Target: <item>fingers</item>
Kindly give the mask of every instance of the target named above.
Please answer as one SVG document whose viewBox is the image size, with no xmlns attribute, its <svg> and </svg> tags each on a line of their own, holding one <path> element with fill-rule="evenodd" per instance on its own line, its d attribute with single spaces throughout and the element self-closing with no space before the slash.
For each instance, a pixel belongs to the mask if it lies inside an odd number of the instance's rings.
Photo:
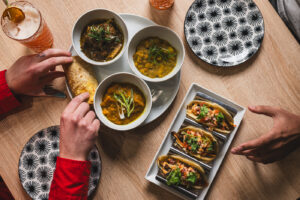
<svg viewBox="0 0 300 200">
<path fill-rule="evenodd" d="M 42 52 L 43 53 L 36 54 L 36 59 L 37 57 L 38 61 L 42 61 L 47 59 L 51 57 L 59 57 L 64 56 L 68 57 L 72 55 L 71 54 L 69 51 L 67 51 L 60 49 L 48 49 Z"/>
<path fill-rule="evenodd" d="M 85 116 L 84 119 L 87 123 L 91 124 L 94 120 L 96 116 L 94 112 L 93 111 L 89 111 Z"/>
<path fill-rule="evenodd" d="M 262 114 L 272 117 L 276 115 L 277 111 L 278 110 L 274 107 L 269 106 L 265 106 L 261 105 L 262 106 L 249 106 L 248 109 L 252 112 L 256 113 L 257 114 Z"/>
<path fill-rule="evenodd" d="M 67 106 L 68 107 L 66 107 L 64 112 L 67 113 L 73 113 L 77 108 L 80 104 L 89 98 L 89 94 L 90 93 L 87 92 L 83 93 L 79 95 L 74 98 L 73 99 Z"/>
<path fill-rule="evenodd" d="M 95 132 L 98 136 L 98 132 L 100 127 L 100 121 L 97 119 L 95 119 L 92 124 L 92 126 L 91 124 L 92 128 L 97 132 Z"/>
<path fill-rule="evenodd" d="M 231 153 L 239 155 L 244 155 L 245 153 L 244 151 L 256 148 L 261 148 L 269 144 L 272 140 L 272 136 L 271 134 L 267 134 L 262 136 L 261 137 L 250 141 L 233 148 L 232 147 Z"/>
<path fill-rule="evenodd" d="M 62 77 L 66 76 L 65 75 L 65 73 L 61 71 L 50 71 L 52 72 L 48 72 L 42 79 L 41 77 L 41 81 L 42 85 L 44 85 L 52 81 L 57 78 Z"/>
<path fill-rule="evenodd" d="M 244 154 L 247 158 L 248 159 L 254 162 L 259 162 L 265 164 L 271 163 L 282 159 L 286 156 L 291 152 L 298 148 L 300 140 L 300 138 L 291 138 L 288 142 L 283 145 L 282 146 L 280 142 L 274 145 L 270 145 L 266 148 L 265 148 L 250 150 L 245 151 Z"/>
<path fill-rule="evenodd" d="M 74 117 L 81 119 L 84 117 L 89 110 L 90 108 L 89 104 L 85 102 L 82 102 L 77 108 L 74 113 Z"/>
<path fill-rule="evenodd" d="M 72 57 L 62 56 L 60 57 L 52 57 L 45 60 L 44 60 L 37 65 L 38 69 L 38 72 L 42 73 L 46 73 L 47 72 L 54 67 L 58 65 L 62 65 L 70 63 L 74 60 L 73 59 Z"/>
</svg>

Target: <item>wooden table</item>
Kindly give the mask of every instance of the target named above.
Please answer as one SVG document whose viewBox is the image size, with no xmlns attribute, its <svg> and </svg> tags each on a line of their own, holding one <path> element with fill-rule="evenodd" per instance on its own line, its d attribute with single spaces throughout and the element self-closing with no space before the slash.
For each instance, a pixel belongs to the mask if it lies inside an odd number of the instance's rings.
<svg viewBox="0 0 300 200">
<path fill-rule="evenodd" d="M 116 133 L 102 127 L 98 142 L 103 164 L 101 181 L 94 199 L 178 199 L 174 195 L 150 183 L 143 178 L 187 90 L 192 82 L 196 82 L 209 89 L 244 106 L 259 104 L 279 106 L 300 115 L 300 47 L 267 0 L 255 0 L 264 17 L 266 31 L 261 50 L 253 59 L 239 66 L 229 69 L 222 69 L 211 66 L 197 59 L 191 52 L 185 42 L 186 55 L 182 70 L 182 77 L 178 95 L 171 107 L 164 115 L 153 123 L 132 132 L 124 133 Z M 228 153 L 208 195 L 208 199 L 295 199 L 300 196 L 300 148 L 282 161 L 268 165 L 255 164 L 244 157 L 236 156 Z M 59 124 L 60 115 L 69 101 L 53 98 L 23 98 L 24 106 L 1 118 L 0 125 L 0 173 L 16 200 L 29 198 L 20 184 L 18 173 L 18 162 L 21 150 L 29 138 L 40 129 L 53 125 Z M 161 12 L 153 9 L 149 6 L 148 0 L 63 0 L 42 1 L 38 0 L 28 0 L 40 9 L 54 35 L 55 47 L 67 49 L 71 46 L 71 30 L 76 19 L 85 12 L 94 8 L 106 8 L 119 13 L 132 13 L 146 17 L 162 25 L 170 27 L 177 32 L 184 42 L 183 25 L 186 12 L 193 0 L 176 0 L 174 7 L 170 10 Z M 272 119 L 247 112 L 234 142 L 233 146 L 257 137 L 266 132 L 272 125 Z M 0 65 L 2 70 L 8 67 L 19 57 L 30 52 L 18 43 L 9 39 L 0 30 Z M 57 85 L 64 87 L 63 79 Z M 0 11 L 4 10 L 4 4 L 0 4 Z"/>
</svg>

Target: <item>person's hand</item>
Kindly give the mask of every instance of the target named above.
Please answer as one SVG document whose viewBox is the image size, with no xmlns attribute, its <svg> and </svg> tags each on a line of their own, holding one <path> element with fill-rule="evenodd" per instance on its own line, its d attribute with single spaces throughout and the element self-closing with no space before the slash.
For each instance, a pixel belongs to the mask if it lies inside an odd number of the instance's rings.
<svg viewBox="0 0 300 200">
<path fill-rule="evenodd" d="M 72 58 L 70 52 L 57 49 L 49 49 L 39 54 L 35 54 L 21 57 L 7 70 L 6 75 L 6 79 L 8 87 L 16 94 L 20 94 L 34 96 L 44 96 L 43 87 L 48 83 L 59 77 L 64 76 L 64 72 L 56 71 L 55 68 L 58 65 L 66 64 L 72 62 Z"/>
<path fill-rule="evenodd" d="M 268 106 L 255 106 L 253 107 L 249 107 L 249 110 L 254 113 L 266 115 L 273 118 L 273 128 L 267 133 L 258 138 L 240 145 L 232 149 L 231 152 L 238 155 L 244 155 L 250 160 L 256 162 L 260 162 L 265 164 L 280 160 L 298 147 L 300 146 L 300 116 L 290 113 L 282 109 Z"/>
<path fill-rule="evenodd" d="M 96 117 L 94 112 L 90 110 L 89 104 L 83 101 L 88 99 L 90 93 L 83 93 L 72 100 L 65 109 L 62 114 L 60 122 L 60 150 L 59 157 L 75 160 L 80 160 L 82 161 L 87 160 L 88 154 L 95 144 L 96 139 L 98 135 L 98 131 L 100 126 L 99 120 L 94 118 Z"/>
</svg>

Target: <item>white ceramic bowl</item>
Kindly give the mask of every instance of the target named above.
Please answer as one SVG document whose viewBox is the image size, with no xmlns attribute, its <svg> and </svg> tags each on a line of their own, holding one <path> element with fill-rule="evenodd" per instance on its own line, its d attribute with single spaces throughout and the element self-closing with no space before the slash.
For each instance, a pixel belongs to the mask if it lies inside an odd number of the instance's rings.
<svg viewBox="0 0 300 200">
<path fill-rule="evenodd" d="M 152 98 L 150 90 L 147 84 L 141 79 L 135 75 L 130 73 L 122 72 L 118 73 L 116 73 L 109 76 L 102 81 L 97 88 L 96 91 L 94 98 L 94 108 L 97 116 L 101 121 L 103 123 L 110 128 L 116 130 L 121 131 L 125 131 L 133 129 L 137 127 L 144 122 L 144 121 L 148 116 L 150 112 L 152 105 Z M 119 125 L 115 124 L 106 118 L 102 111 L 101 104 L 104 94 L 105 93 L 107 89 L 112 83 L 130 83 L 138 87 L 144 95 L 146 100 L 146 104 L 144 112 L 134 121 L 126 125 Z"/>
<path fill-rule="evenodd" d="M 117 14 L 111 11 L 104 9 L 95 9 L 90 11 L 89 11 L 81 16 L 79 18 L 76 22 L 73 28 L 72 35 L 72 43 L 75 50 L 80 57 L 85 61 L 93 65 L 102 66 L 108 65 L 113 63 L 121 57 L 125 51 L 127 47 L 128 39 L 128 31 L 126 25 L 121 17 Z M 95 61 L 87 57 L 81 50 L 80 44 L 80 40 L 81 34 L 86 26 L 90 23 L 95 20 L 104 19 L 110 19 L 112 17 L 119 26 L 123 34 L 124 38 L 124 42 L 123 47 L 120 53 L 113 59 L 112 60 L 103 62 Z"/>
<path fill-rule="evenodd" d="M 128 59 L 130 67 L 135 74 L 136 74 L 143 79 L 150 82 L 160 82 L 165 81 L 171 78 L 176 75 L 181 68 L 184 60 L 185 52 L 184 48 L 183 43 L 179 37 L 175 32 L 168 28 L 163 26 L 153 25 L 155 26 L 150 26 L 143 29 L 139 31 L 134 35 L 129 44 L 128 49 Z M 172 71 L 168 74 L 165 76 L 161 78 L 151 78 L 142 74 L 136 67 L 133 60 L 133 56 L 136 52 L 136 48 L 140 42 L 144 39 L 148 38 L 149 37 L 157 37 L 164 40 L 168 41 L 177 51 L 177 61 L 176 65 Z"/>
</svg>

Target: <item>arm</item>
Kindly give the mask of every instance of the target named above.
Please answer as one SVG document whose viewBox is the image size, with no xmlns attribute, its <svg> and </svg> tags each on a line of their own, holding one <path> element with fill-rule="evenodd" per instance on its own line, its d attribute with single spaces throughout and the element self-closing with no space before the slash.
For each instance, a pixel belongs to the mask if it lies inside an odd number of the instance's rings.
<svg viewBox="0 0 300 200">
<path fill-rule="evenodd" d="M 7 84 L 5 76 L 6 72 L 6 70 L 2 71 L 0 71 L 0 115 L 6 113 L 15 108 L 19 106 L 20 104 L 20 103 L 15 97 L 9 88 Z"/>
<path fill-rule="evenodd" d="M 100 124 L 99 120 L 95 118 L 95 114 L 93 111 L 89 111 L 90 107 L 85 101 L 89 97 L 89 93 L 83 93 L 72 100 L 68 105 L 61 116 L 60 129 L 60 151 L 59 156 L 57 159 L 56 168 L 50 190 L 49 200 L 80 199 L 87 199 L 88 193 L 88 187 L 91 163 L 87 159 L 90 151 L 95 144 Z"/>
<path fill-rule="evenodd" d="M 73 160 L 57 157 L 56 168 L 50 190 L 49 200 L 53 199 L 68 199 L 72 200 L 73 199 L 87 199 L 88 187 L 90 171 L 91 164 L 87 161 L 81 161 Z"/>
</svg>

